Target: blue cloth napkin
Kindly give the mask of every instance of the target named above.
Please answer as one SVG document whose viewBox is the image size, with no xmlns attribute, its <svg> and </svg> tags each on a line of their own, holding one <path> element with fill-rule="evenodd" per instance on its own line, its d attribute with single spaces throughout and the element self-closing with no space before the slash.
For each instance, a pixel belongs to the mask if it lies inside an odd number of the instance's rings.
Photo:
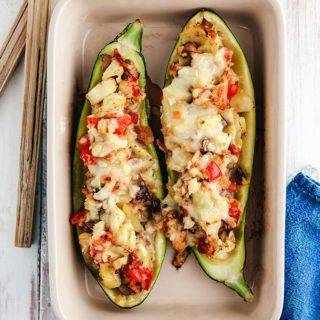
<svg viewBox="0 0 320 320">
<path fill-rule="evenodd" d="M 287 187 L 285 254 L 285 290 L 284 305 L 281 319 L 286 320 L 315 320 L 320 319 L 320 184 L 303 173 L 298 173 Z"/>
</svg>

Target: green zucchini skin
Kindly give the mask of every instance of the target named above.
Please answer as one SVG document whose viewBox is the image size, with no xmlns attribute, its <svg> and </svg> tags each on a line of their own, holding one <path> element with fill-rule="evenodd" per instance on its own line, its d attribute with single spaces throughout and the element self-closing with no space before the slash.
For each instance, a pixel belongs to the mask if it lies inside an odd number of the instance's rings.
<svg viewBox="0 0 320 320">
<path fill-rule="evenodd" d="M 103 72 L 101 58 L 103 54 L 111 54 L 115 48 L 121 49 L 124 58 L 133 60 L 137 69 L 140 74 L 139 81 L 139 87 L 145 90 L 146 86 L 146 68 L 144 59 L 141 53 L 141 42 L 143 30 L 142 24 L 138 19 L 135 22 L 131 23 L 111 42 L 104 47 L 99 53 L 93 68 L 89 85 L 88 91 L 101 81 Z M 126 296 L 121 294 L 117 289 L 109 289 L 103 286 L 99 278 L 99 271 L 98 266 L 93 263 L 88 254 L 82 252 L 83 258 L 88 268 L 110 301 L 121 308 L 132 308 L 141 304 L 148 296 L 159 275 L 165 254 L 166 250 L 166 240 L 163 233 L 158 232 L 155 237 L 155 244 L 156 258 L 154 272 L 154 277 L 150 289 L 142 292 L 138 294 Z M 80 158 L 81 150 L 79 149 L 78 142 L 81 137 L 87 133 L 85 117 L 91 113 L 90 101 L 86 100 L 83 107 L 78 125 L 75 143 L 72 173 L 73 212 L 76 212 L 84 208 L 84 198 L 81 191 L 84 181 L 85 168 Z M 148 126 L 147 103 L 146 99 L 141 103 L 140 118 L 140 124 Z M 160 169 L 155 174 L 155 178 L 158 182 L 159 187 L 155 196 L 161 200 L 164 195 L 161 172 Z M 147 149 L 154 159 L 158 162 L 157 154 L 154 145 L 150 144 Z M 77 226 L 75 230 L 77 238 L 83 231 Z"/>
<path fill-rule="evenodd" d="M 200 253 L 194 246 L 192 250 L 200 265 L 207 275 L 214 280 L 223 283 L 230 288 L 237 292 L 246 302 L 253 302 L 253 294 L 244 277 L 243 272 L 246 258 L 245 247 L 245 231 L 246 209 L 251 178 L 253 162 L 255 141 L 256 121 L 256 108 L 254 107 L 249 111 L 240 114 L 246 119 L 247 132 L 243 137 L 243 147 L 241 156 L 238 163 L 246 172 L 249 184 L 246 186 L 238 186 L 237 198 L 241 203 L 241 219 L 236 229 L 236 248 L 224 261 L 216 258 L 210 259 L 205 255 Z M 243 52 L 240 46 L 232 32 L 222 18 L 213 11 L 208 9 L 201 9 L 188 20 L 182 30 L 190 24 L 200 21 L 205 17 L 223 36 L 223 40 L 226 46 L 234 50 L 234 67 L 233 67 L 242 80 L 240 86 L 246 96 L 248 96 L 254 106 L 254 90 L 251 76 L 247 61 Z M 176 56 L 176 48 L 182 44 L 180 37 L 173 50 L 168 62 L 165 80 L 165 87 L 169 85 L 172 80 L 169 74 L 169 68 Z M 175 172 L 168 170 L 169 184 L 174 184 L 177 178 Z"/>
</svg>

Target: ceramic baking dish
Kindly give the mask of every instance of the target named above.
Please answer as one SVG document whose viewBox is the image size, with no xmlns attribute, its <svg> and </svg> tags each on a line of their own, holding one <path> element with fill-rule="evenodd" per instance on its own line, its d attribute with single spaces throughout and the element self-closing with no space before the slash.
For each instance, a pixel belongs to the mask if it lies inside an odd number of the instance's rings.
<svg viewBox="0 0 320 320">
<path fill-rule="evenodd" d="M 59 3 L 55 9 L 50 26 L 48 57 L 48 203 L 49 251 L 51 298 L 57 315 L 62 319 L 113 319 L 208 319 L 278 319 L 281 312 L 283 297 L 285 173 L 284 68 L 284 34 L 283 17 L 278 2 L 271 0 L 209 0 L 195 1 L 166 0 L 155 2 L 144 0 L 91 1 L 87 0 L 67 0 Z M 72 133 L 76 111 L 80 106 L 78 97 L 85 92 L 94 61 L 99 50 L 131 21 L 138 17 L 144 22 L 143 52 L 146 58 L 148 71 L 153 81 L 162 86 L 167 61 L 180 29 L 188 17 L 200 7 L 213 8 L 225 19 L 237 37 L 248 58 L 255 85 L 257 108 L 257 136 L 254 177 L 249 204 L 247 230 L 247 260 L 246 275 L 256 297 L 253 304 L 245 303 L 232 291 L 209 279 L 191 255 L 183 268 L 177 272 L 171 265 L 172 253 L 169 249 L 159 278 L 148 299 L 141 306 L 131 310 L 121 310 L 111 304 L 104 296 L 92 277 L 86 271 L 80 255 L 76 253 L 72 229 L 68 222 L 71 211 L 71 167 Z"/>
</svg>

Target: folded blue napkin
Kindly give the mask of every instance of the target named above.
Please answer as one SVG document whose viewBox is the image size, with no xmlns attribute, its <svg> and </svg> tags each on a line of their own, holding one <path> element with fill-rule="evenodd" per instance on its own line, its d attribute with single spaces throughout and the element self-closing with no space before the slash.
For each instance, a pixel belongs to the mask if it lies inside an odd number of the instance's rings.
<svg viewBox="0 0 320 320">
<path fill-rule="evenodd" d="M 285 290 L 284 305 L 281 319 L 286 320 L 315 320 L 320 319 L 320 184 L 303 173 L 299 173 L 293 179 L 287 187 L 286 221 L 285 250 Z"/>
</svg>

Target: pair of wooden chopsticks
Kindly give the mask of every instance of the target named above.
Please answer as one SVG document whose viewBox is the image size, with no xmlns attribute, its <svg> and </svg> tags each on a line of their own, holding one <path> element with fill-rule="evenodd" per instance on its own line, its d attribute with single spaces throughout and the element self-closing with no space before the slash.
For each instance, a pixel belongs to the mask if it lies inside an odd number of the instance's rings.
<svg viewBox="0 0 320 320">
<path fill-rule="evenodd" d="M 28 2 L 25 0 L 22 5 L 20 10 L 14 22 L 4 43 L 0 51 L 0 95 L 3 90 L 5 85 L 12 74 L 18 62 L 23 50 L 25 46 L 26 38 L 27 14 L 27 6 Z"/>
<path fill-rule="evenodd" d="M 32 232 L 35 198 L 37 174 L 37 169 L 41 138 L 42 117 L 46 72 L 46 48 L 48 23 L 50 12 L 50 0 L 25 0 L 20 10 L 0 52 L 0 94 L 14 69 L 25 46 L 25 69 L 24 92 L 23 112 L 21 134 L 20 157 L 20 166 L 18 187 L 17 212 L 15 243 L 16 247 L 30 247 L 32 242 Z"/>
</svg>

